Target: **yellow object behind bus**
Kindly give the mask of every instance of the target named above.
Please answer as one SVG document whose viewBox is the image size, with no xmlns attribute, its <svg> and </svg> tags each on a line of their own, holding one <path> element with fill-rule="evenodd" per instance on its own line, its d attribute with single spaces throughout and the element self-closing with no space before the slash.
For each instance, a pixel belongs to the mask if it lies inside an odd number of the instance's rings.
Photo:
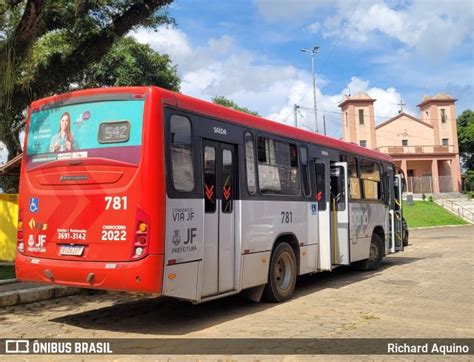
<svg viewBox="0 0 474 362">
<path fill-rule="evenodd" d="M 0 194 L 0 261 L 14 261 L 15 257 L 15 253 L 18 216 L 18 195 L 14 194 Z"/>
</svg>

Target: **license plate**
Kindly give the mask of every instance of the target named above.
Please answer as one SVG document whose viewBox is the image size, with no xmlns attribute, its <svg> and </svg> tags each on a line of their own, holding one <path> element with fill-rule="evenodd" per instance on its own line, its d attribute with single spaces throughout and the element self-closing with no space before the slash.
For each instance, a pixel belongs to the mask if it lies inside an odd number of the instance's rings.
<svg viewBox="0 0 474 362">
<path fill-rule="evenodd" d="M 80 256 L 82 255 L 84 250 L 84 246 L 82 245 L 64 245 L 60 247 L 60 255 L 76 256 Z"/>
</svg>

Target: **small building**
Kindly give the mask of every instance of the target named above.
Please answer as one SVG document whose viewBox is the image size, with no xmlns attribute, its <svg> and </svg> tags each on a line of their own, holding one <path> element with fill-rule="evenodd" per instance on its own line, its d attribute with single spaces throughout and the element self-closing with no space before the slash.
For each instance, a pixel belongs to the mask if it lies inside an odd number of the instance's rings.
<svg viewBox="0 0 474 362">
<path fill-rule="evenodd" d="M 397 116 L 375 125 L 374 106 L 376 100 L 371 98 L 368 94 L 362 92 L 352 96 L 345 96 L 338 106 L 342 109 L 343 140 L 386 153 L 393 157 L 396 163 L 406 175 L 408 191 L 418 193 L 459 192 L 461 187 L 461 177 L 460 162 L 457 133 L 455 99 L 445 93 L 439 93 L 433 97 L 425 96 L 419 105 L 420 111 L 420 119 L 401 111 Z"/>
</svg>

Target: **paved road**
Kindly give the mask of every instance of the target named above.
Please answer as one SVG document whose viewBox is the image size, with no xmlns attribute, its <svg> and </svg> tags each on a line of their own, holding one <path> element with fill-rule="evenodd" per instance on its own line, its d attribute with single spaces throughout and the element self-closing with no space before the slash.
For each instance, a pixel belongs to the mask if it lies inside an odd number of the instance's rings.
<svg viewBox="0 0 474 362">
<path fill-rule="evenodd" d="M 126 337 L 178 337 L 291 337 L 295 338 L 312 337 L 338 338 L 349 337 L 400 337 L 404 338 L 427 337 L 474 337 L 474 321 L 473 244 L 474 226 L 416 230 L 411 232 L 411 246 L 404 252 L 385 258 L 382 268 L 375 272 L 356 272 L 343 268 L 330 273 L 322 273 L 311 276 L 305 276 L 299 279 L 294 299 L 283 304 L 254 303 L 237 296 L 198 305 L 180 301 L 119 293 L 108 293 L 89 295 L 79 295 L 37 303 L 0 309 L 0 338 L 21 338 Z"/>
</svg>

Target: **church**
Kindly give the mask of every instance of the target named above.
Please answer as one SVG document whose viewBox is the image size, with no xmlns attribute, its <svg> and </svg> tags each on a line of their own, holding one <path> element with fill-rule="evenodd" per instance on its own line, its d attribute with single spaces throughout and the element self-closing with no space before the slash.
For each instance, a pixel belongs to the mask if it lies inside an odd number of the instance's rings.
<svg viewBox="0 0 474 362">
<path fill-rule="evenodd" d="M 361 92 L 353 96 L 345 96 L 339 104 L 342 112 L 342 120 L 343 140 L 387 154 L 394 158 L 396 165 L 402 169 L 407 179 L 407 191 L 415 193 L 428 193 L 459 192 L 461 187 L 461 173 L 457 134 L 455 99 L 445 93 L 439 93 L 431 97 L 425 95 L 418 106 L 420 110 L 419 119 L 402 111 L 397 115 L 376 125 L 374 111 L 374 104 L 377 100 L 371 98 L 368 94 Z"/>
</svg>

